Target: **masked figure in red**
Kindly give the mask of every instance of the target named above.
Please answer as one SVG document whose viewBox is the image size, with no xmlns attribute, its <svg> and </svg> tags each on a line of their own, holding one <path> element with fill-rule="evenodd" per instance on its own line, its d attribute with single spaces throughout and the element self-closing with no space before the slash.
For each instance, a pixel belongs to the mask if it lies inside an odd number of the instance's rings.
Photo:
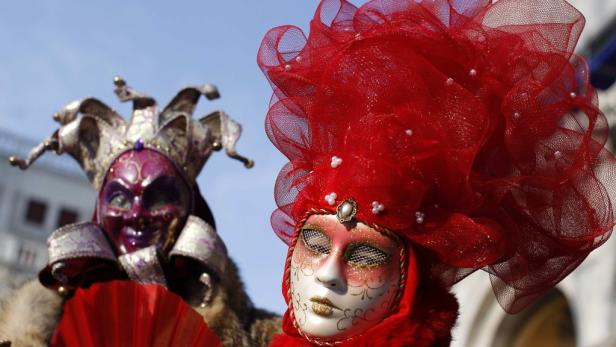
<svg viewBox="0 0 616 347">
<path fill-rule="evenodd" d="M 273 346 L 448 346 L 459 309 L 455 298 L 449 291 L 451 286 L 479 268 L 490 273 L 495 295 L 505 310 L 516 313 L 549 290 L 580 264 L 589 253 L 608 239 L 615 219 L 610 198 L 614 194 L 608 181 L 616 168 L 613 155 L 604 148 L 608 135 L 607 120 L 598 108 L 596 91 L 589 84 L 585 61 L 572 53 L 584 23 L 580 13 L 563 0 L 431 0 L 369 1 L 358 8 L 344 0 L 321 0 L 307 36 L 294 26 L 276 27 L 265 35 L 257 59 L 274 90 L 265 129 L 274 145 L 290 160 L 278 175 L 274 193 L 278 207 L 271 217 L 274 230 L 289 247 L 282 286 L 288 307 L 283 320 L 284 333 L 274 340 Z"/>
<path fill-rule="evenodd" d="M 216 111 L 198 120 L 192 120 L 192 113 L 201 95 L 211 99 L 219 97 L 216 88 L 208 85 L 183 89 L 160 113 L 154 100 L 128 87 L 124 81 L 116 78 L 116 92 L 122 101 L 133 101 L 133 114 L 129 123 L 98 99 L 87 99 L 69 104 L 54 117 L 62 125 L 50 138 L 34 149 L 26 160 L 11 158 L 12 163 L 25 169 L 46 150 L 54 150 L 59 154 L 68 153 L 79 162 L 98 193 L 93 221 L 65 226 L 54 232 L 49 239 L 49 264 L 39 275 L 40 283 L 62 295 L 31 283 L 19 290 L 0 312 L 0 333 L 13 341 L 14 346 L 45 345 L 52 337 L 62 309 L 63 301 L 78 289 L 114 279 L 129 279 L 139 283 L 160 285 L 179 295 L 201 315 L 224 346 L 242 346 L 265 345 L 280 325 L 275 316 L 254 308 L 244 290 L 235 266 L 229 258 L 223 241 L 217 234 L 213 217 L 196 184 L 196 177 L 213 151 L 224 149 L 228 155 L 251 167 L 253 162 L 237 154 L 234 147 L 241 133 L 240 126 L 221 111 Z M 39 305 L 32 305 L 29 301 L 44 301 Z M 24 301 L 35 308 L 23 307 Z"/>
</svg>

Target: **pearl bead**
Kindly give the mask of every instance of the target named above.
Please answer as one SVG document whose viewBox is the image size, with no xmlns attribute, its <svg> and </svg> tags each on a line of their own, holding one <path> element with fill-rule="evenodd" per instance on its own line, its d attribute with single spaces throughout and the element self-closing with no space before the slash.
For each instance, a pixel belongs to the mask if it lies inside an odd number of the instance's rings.
<svg viewBox="0 0 616 347">
<path fill-rule="evenodd" d="M 413 134 L 413 130 L 411 129 L 407 129 L 405 132 L 407 136 L 412 136 Z"/>
<path fill-rule="evenodd" d="M 425 214 L 422 212 L 421 211 L 417 211 L 415 214 L 416 218 L 416 223 L 418 224 L 422 224 L 424 221 Z"/>
<path fill-rule="evenodd" d="M 477 75 L 477 70 L 475 69 L 471 69 L 469 73 L 469 75 L 473 77 Z"/>
<path fill-rule="evenodd" d="M 336 156 L 334 156 L 331 158 L 331 162 L 330 165 L 332 168 L 336 168 L 340 166 L 342 163 L 342 159 Z"/>
<path fill-rule="evenodd" d="M 291 66 L 290 64 L 286 64 L 284 67 L 285 71 L 289 71 L 291 70 Z"/>
<path fill-rule="evenodd" d="M 446 85 L 448 86 L 452 86 L 454 83 L 454 79 L 452 78 L 448 78 L 446 81 Z"/>
<path fill-rule="evenodd" d="M 341 207 L 340 212 L 341 217 L 346 218 L 347 218 L 352 215 L 353 210 L 353 206 L 349 203 L 345 202 Z"/>
<path fill-rule="evenodd" d="M 560 151 L 556 151 L 554 152 L 554 156 L 557 160 L 558 159 L 562 158 L 562 153 Z"/>
<path fill-rule="evenodd" d="M 324 198 L 329 205 L 331 206 L 335 205 L 335 201 L 337 197 L 337 194 L 332 192 L 324 197 Z"/>
<path fill-rule="evenodd" d="M 373 201 L 371 205 L 372 205 L 372 213 L 374 214 L 378 214 L 382 211 L 384 210 L 384 205 L 382 204 L 377 201 Z"/>
<path fill-rule="evenodd" d="M 570 95 L 571 98 L 576 98 L 577 96 L 578 95 L 574 92 L 571 92 Z"/>
</svg>

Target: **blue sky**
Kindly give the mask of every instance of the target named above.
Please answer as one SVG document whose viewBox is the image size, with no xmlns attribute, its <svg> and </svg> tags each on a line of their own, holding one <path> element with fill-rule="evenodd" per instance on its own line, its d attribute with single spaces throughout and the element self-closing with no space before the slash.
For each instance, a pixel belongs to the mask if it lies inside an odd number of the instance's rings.
<svg viewBox="0 0 616 347">
<path fill-rule="evenodd" d="M 254 159 L 257 166 L 249 170 L 218 152 L 211 158 L 198 179 L 202 191 L 211 205 L 221 234 L 232 256 L 238 264 L 250 295 L 258 306 L 281 312 L 285 308 L 280 289 L 286 247 L 272 232 L 268 219 L 274 208 L 273 187 L 276 174 L 285 161 L 270 143 L 264 132 L 263 122 L 271 92 L 270 87 L 256 64 L 256 53 L 263 36 L 268 29 L 277 25 L 294 24 L 306 29 L 318 2 L 302 0 L 234 1 L 108 1 L 102 2 L 38 0 L 6 3 L 0 15 L 0 127 L 39 141 L 57 128 L 50 116 L 69 101 L 94 96 L 112 106 L 126 117 L 130 115 L 130 104 L 119 104 L 113 92 L 112 77 L 117 74 L 138 90 L 155 97 L 164 106 L 180 88 L 189 84 L 212 83 L 218 86 L 223 98 L 214 102 L 203 101 L 194 116 L 200 116 L 213 109 L 223 109 L 244 126 L 244 133 L 238 145 L 240 153 Z"/>
</svg>

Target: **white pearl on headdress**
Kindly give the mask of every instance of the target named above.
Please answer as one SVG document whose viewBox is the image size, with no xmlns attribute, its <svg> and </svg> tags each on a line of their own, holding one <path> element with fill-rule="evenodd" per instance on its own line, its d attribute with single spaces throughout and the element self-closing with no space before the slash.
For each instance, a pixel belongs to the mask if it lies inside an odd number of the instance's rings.
<svg viewBox="0 0 616 347">
<path fill-rule="evenodd" d="M 325 196 L 325 199 L 327 203 L 331 206 L 335 205 L 336 197 L 337 199 L 337 194 L 333 192 Z"/>
<path fill-rule="evenodd" d="M 571 92 L 570 95 L 571 98 L 576 98 L 577 96 L 578 95 L 574 92 Z"/>
<path fill-rule="evenodd" d="M 407 129 L 406 128 L 405 133 L 407 136 L 412 136 L 413 134 L 413 130 L 411 129 Z"/>
<path fill-rule="evenodd" d="M 284 67 L 285 72 L 286 71 L 290 71 L 291 70 L 291 66 L 290 64 L 286 64 Z"/>
<path fill-rule="evenodd" d="M 554 152 L 554 156 L 557 160 L 558 159 L 562 158 L 562 152 L 558 151 L 557 151 Z"/>
<path fill-rule="evenodd" d="M 298 62 L 300 62 L 302 60 L 301 56 L 298 56 L 294 59 Z"/>
<path fill-rule="evenodd" d="M 362 34 L 358 33 L 355 35 L 355 39 L 361 39 L 361 35 Z"/>
<path fill-rule="evenodd" d="M 512 119 L 514 120 L 518 120 L 521 116 L 522 115 L 518 112 L 516 112 L 512 115 Z"/>
<path fill-rule="evenodd" d="M 342 159 L 336 156 L 334 156 L 331 158 L 331 162 L 330 164 L 332 168 L 336 168 L 340 166 L 342 163 Z"/>
<path fill-rule="evenodd" d="M 417 211 L 415 214 L 416 219 L 416 223 L 418 224 L 422 224 L 424 221 L 425 214 L 423 212 Z"/>
<path fill-rule="evenodd" d="M 477 71 L 476 69 L 472 69 L 469 71 L 469 75 L 473 77 L 477 75 Z"/>
<path fill-rule="evenodd" d="M 372 213 L 374 214 L 378 214 L 384 210 L 384 205 L 380 203 L 377 201 L 373 201 L 372 204 Z"/>
<path fill-rule="evenodd" d="M 454 79 L 452 78 L 448 78 L 446 81 L 446 85 L 449 86 L 450 86 L 454 84 Z"/>
</svg>

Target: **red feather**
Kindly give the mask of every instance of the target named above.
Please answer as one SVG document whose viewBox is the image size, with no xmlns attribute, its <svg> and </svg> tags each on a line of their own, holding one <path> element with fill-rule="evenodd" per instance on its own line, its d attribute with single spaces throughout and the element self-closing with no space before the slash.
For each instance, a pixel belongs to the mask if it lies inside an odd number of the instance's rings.
<svg viewBox="0 0 616 347">
<path fill-rule="evenodd" d="M 115 281 L 93 285 L 87 289 L 78 289 L 73 297 L 65 303 L 62 319 L 57 327 L 50 345 L 56 347 L 101 346 L 109 347 L 130 346 L 220 346 L 219 340 L 208 328 L 202 317 L 175 294 L 158 285 L 143 285 L 130 281 Z"/>
</svg>

